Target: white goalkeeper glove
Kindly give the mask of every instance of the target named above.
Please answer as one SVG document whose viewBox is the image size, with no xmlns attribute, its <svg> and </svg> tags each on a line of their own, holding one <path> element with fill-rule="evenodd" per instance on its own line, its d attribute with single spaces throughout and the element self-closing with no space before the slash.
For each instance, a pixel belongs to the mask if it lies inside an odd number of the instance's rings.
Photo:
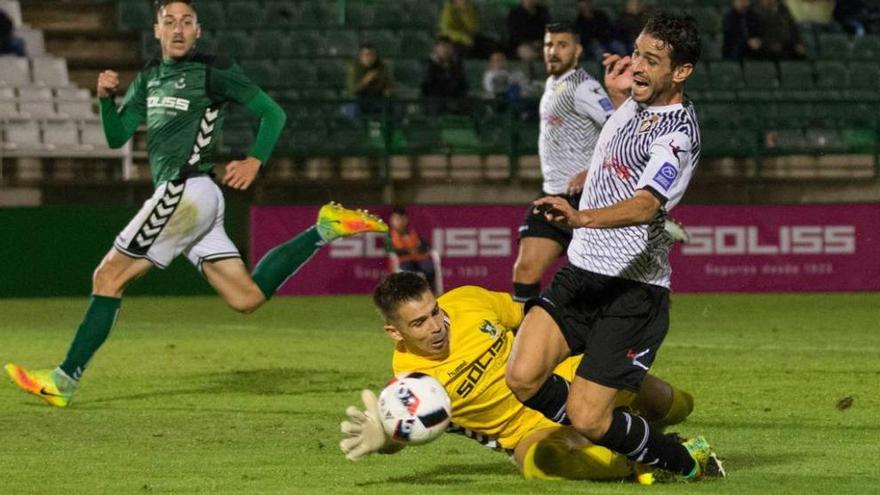
<svg viewBox="0 0 880 495">
<path fill-rule="evenodd" d="M 361 396 L 364 406 L 364 412 L 353 406 L 349 406 L 346 410 L 349 419 L 340 424 L 341 431 L 347 435 L 339 444 L 342 451 L 350 461 L 356 461 L 362 457 L 382 450 L 391 445 L 391 440 L 387 435 L 379 418 L 377 396 L 370 390 L 362 390 Z"/>
</svg>

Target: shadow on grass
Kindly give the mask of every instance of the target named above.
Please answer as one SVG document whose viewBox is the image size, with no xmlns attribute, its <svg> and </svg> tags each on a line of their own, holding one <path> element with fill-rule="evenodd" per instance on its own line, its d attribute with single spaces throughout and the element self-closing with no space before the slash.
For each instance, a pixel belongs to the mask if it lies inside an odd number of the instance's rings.
<svg viewBox="0 0 880 495">
<path fill-rule="evenodd" d="M 144 400 L 177 396 L 187 396 L 229 394 L 240 394 L 260 396 L 296 396 L 319 393 L 339 393 L 352 394 L 371 384 L 368 376 L 364 374 L 344 371 L 309 368 L 269 368 L 271 369 L 237 370 L 183 376 L 174 381 L 197 386 L 184 389 L 169 390 L 165 389 L 93 399 L 82 399 L 78 395 L 76 405 L 82 406 L 125 401 Z"/>
<path fill-rule="evenodd" d="M 354 484 L 359 487 L 366 487 L 391 483 L 400 484 L 431 485 L 439 486 L 462 485 L 479 481 L 485 481 L 484 475 L 519 477 L 517 470 L 508 462 L 502 461 L 488 463 L 474 464 L 445 464 L 436 466 L 428 470 L 420 471 L 403 476 L 390 477 L 386 479 Z"/>
</svg>

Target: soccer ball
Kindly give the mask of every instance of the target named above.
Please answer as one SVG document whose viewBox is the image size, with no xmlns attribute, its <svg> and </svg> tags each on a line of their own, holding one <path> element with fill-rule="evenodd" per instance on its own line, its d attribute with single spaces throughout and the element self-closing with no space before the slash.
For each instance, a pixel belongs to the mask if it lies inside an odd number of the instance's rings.
<svg viewBox="0 0 880 495">
<path fill-rule="evenodd" d="M 410 372 L 396 375 L 381 392 L 378 401 L 379 413 L 386 433 L 399 442 L 414 444 L 426 443 L 438 437 L 448 426 L 451 415 L 451 401 L 441 384 L 434 378 L 423 373 Z"/>
</svg>

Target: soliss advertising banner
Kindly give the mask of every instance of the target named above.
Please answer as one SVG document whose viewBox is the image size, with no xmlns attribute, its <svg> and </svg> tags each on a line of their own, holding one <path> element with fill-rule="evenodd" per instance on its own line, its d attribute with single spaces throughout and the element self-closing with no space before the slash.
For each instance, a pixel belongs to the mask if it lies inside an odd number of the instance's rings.
<svg viewBox="0 0 880 495">
<path fill-rule="evenodd" d="M 759 292 L 880 291 L 880 205 L 823 205 L 818 206 L 680 206 L 673 211 L 673 216 L 684 224 L 691 240 L 672 249 L 673 292 Z M 447 290 L 461 285 L 473 284 L 500 291 L 510 291 L 513 264 L 517 253 L 517 231 L 525 212 L 524 206 L 475 206 L 412 206 L 407 209 L 410 223 L 440 256 L 444 286 Z M 278 292 L 282 295 L 358 294 L 369 293 L 390 268 L 383 235 L 371 233 L 335 241 L 317 252 Z M 286 241 L 315 222 L 318 207 L 254 207 L 251 212 L 251 259 L 253 263 L 275 246 Z M 390 208 L 370 208 L 387 220 Z"/>
</svg>

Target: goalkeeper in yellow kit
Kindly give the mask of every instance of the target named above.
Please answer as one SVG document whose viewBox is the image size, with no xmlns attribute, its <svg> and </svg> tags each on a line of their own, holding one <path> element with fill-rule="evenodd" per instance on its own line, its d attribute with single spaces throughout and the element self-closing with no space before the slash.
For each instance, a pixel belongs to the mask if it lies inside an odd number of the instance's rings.
<svg viewBox="0 0 880 495">
<path fill-rule="evenodd" d="M 452 422 L 448 431 L 463 434 L 493 448 L 509 453 L 526 479 L 619 479 L 632 476 L 642 470 L 624 456 L 593 444 L 567 425 L 564 408 L 552 420 L 520 403 L 505 383 L 505 368 L 513 346 L 514 334 L 523 317 L 522 306 L 506 294 L 471 286 L 460 287 L 436 299 L 425 280 L 414 272 L 399 272 L 389 276 L 373 291 L 374 302 L 385 318 L 385 331 L 396 343 L 392 363 L 394 373 L 417 371 L 431 375 L 443 384 L 452 401 Z M 618 397 L 618 405 L 636 408 L 643 417 L 661 427 L 682 422 L 692 412 L 693 400 L 690 395 L 648 374 L 638 395 L 622 390 Z M 355 460 L 372 453 L 394 453 L 404 446 L 387 437 L 378 418 L 376 395 L 365 389 L 362 393 L 365 411 L 350 406 L 346 412 L 349 418 L 340 425 L 346 436 L 339 445 L 348 459 Z M 578 355 L 563 362 L 555 371 L 563 380 L 571 381 L 580 359 Z M 639 482 L 650 482 L 650 476 L 640 476 Z"/>
</svg>

